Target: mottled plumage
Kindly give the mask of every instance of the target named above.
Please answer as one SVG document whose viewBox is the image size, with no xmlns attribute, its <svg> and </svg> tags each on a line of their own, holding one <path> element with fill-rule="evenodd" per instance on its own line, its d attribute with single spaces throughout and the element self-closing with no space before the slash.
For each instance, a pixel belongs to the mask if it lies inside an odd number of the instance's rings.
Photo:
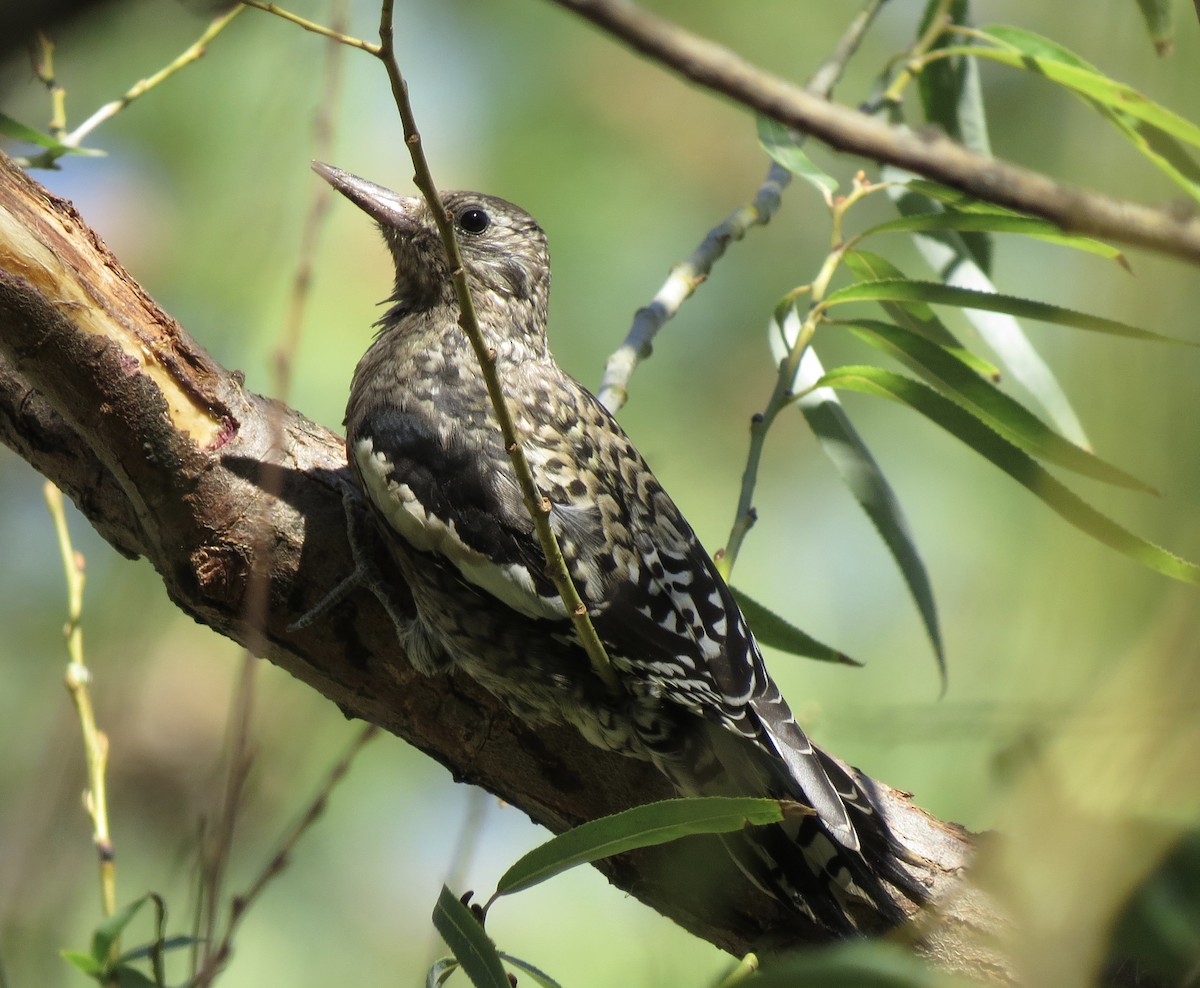
<svg viewBox="0 0 1200 988">
<path fill-rule="evenodd" d="M 883 880 L 919 898 L 920 888 L 897 861 L 898 847 L 855 778 L 806 739 L 772 680 L 739 609 L 692 530 L 621 428 L 590 393 L 558 367 L 547 348 L 545 331 L 550 272 L 544 232 L 528 214 L 504 200 L 466 191 L 442 194 L 456 229 L 477 313 L 538 487 L 552 504 L 550 519 L 570 572 L 620 680 L 615 694 L 593 674 L 546 568 L 536 533 L 520 494 L 473 352 L 460 327 L 448 263 L 427 205 L 327 166 L 314 168 L 378 222 L 396 263 L 396 283 L 377 337 L 355 371 L 346 417 L 348 459 L 413 594 L 419 617 L 403 630 L 408 655 L 417 667 L 430 673 L 455 667 L 472 676 L 529 723 L 567 722 L 594 744 L 655 762 L 682 794 L 770 795 L 806 802 L 819 814 L 732 844 L 742 866 L 760 885 L 838 933 L 856 928 L 846 904 L 853 898 L 893 922 L 902 916 Z"/>
</svg>

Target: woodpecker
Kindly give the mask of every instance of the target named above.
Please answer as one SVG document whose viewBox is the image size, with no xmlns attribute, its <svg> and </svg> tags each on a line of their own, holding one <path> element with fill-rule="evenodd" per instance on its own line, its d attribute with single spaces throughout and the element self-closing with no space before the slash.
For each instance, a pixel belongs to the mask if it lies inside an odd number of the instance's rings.
<svg viewBox="0 0 1200 988">
<path fill-rule="evenodd" d="M 546 344 L 550 266 L 545 233 L 529 213 L 501 199 L 473 192 L 444 192 L 440 200 L 454 226 L 476 312 L 538 489 L 550 502 L 549 519 L 577 589 L 616 672 L 616 688 L 594 673 L 552 580 L 499 430 L 473 349 L 460 327 L 449 262 L 425 199 L 403 196 L 329 165 L 313 163 L 316 172 L 377 222 L 395 264 L 395 283 L 375 339 L 355 370 L 345 420 L 348 463 L 391 554 L 412 591 L 417 617 L 398 630 L 413 666 L 428 674 L 457 669 L 474 678 L 527 723 L 570 723 L 595 745 L 652 762 L 682 795 L 754 795 L 796 800 L 816 812 L 728 843 L 741 868 L 763 889 L 836 935 L 848 935 L 863 925 L 897 924 L 905 916 L 888 885 L 921 902 L 925 889 L 900 862 L 907 857 L 856 775 L 808 740 L 770 676 L 752 633 L 708 553 L 621 427 L 589 391 L 559 368 Z"/>
</svg>

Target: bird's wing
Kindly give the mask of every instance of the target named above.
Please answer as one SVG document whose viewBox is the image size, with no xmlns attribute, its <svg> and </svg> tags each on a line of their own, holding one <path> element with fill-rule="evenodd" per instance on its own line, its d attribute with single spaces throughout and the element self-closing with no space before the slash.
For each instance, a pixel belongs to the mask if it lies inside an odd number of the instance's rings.
<svg viewBox="0 0 1200 988">
<path fill-rule="evenodd" d="M 567 614 L 552 581 L 545 574 L 545 562 L 530 518 L 505 460 L 491 459 L 455 441 L 454 435 L 442 433 L 419 411 L 385 408 L 354 422 L 348 436 L 348 457 L 366 495 L 385 522 L 416 550 L 438 554 L 455 565 L 464 578 L 528 617 L 565 619 Z"/>
<path fill-rule="evenodd" d="M 738 607 L 712 561 L 672 502 L 664 494 L 654 499 L 653 538 L 638 538 L 642 554 L 641 579 L 618 587 L 594 620 L 600 637 L 630 665 L 633 674 L 653 680 L 656 689 L 666 699 L 745 738 L 778 763 L 782 775 L 793 783 L 782 793 L 812 806 L 840 843 L 857 850 L 858 840 L 847 809 L 765 666 L 758 646 Z"/>
</svg>

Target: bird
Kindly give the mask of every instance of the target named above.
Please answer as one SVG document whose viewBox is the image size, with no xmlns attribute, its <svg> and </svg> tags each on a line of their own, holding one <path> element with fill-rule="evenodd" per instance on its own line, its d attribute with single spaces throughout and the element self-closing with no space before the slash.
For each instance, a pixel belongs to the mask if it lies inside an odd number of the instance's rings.
<svg viewBox="0 0 1200 988">
<path fill-rule="evenodd" d="M 432 210 L 423 197 L 404 196 L 331 165 L 314 161 L 312 169 L 377 223 L 394 263 L 396 277 L 375 337 L 354 371 L 345 417 L 347 462 L 387 548 L 412 592 L 416 615 L 397 629 L 410 662 L 427 675 L 457 670 L 473 678 L 527 724 L 571 724 L 593 745 L 653 762 L 680 795 L 768 796 L 798 802 L 814 811 L 726 842 L 739 866 L 759 888 L 835 936 L 854 935 L 864 926 L 898 925 L 906 916 L 891 888 L 919 904 L 926 890 L 903 863 L 914 859 L 893 834 L 857 776 L 808 740 L 767 669 L 759 645 L 710 556 L 619 423 L 586 388 L 559 367 L 546 342 L 550 267 L 546 234 L 530 214 L 502 198 L 470 191 L 441 192 L 440 203 L 455 232 L 476 315 L 537 488 L 549 504 L 549 518 L 569 573 L 616 674 L 608 682 L 592 668 L 547 566 L 473 350 L 461 327 L 450 265 Z"/>
</svg>

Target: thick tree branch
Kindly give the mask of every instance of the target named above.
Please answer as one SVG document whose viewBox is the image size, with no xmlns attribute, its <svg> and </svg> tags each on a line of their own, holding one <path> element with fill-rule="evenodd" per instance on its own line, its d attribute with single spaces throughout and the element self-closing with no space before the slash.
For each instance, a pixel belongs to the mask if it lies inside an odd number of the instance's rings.
<svg viewBox="0 0 1200 988">
<path fill-rule="evenodd" d="M 425 678 L 413 672 L 398 649 L 391 625 L 370 593 L 361 590 L 312 627 L 293 632 L 287 626 L 351 570 L 338 475 L 345 465 L 342 439 L 299 414 L 245 390 L 238 376 L 219 366 L 134 283 L 70 205 L 46 193 L 0 155 L 0 439 L 65 490 L 105 538 L 127 556 L 144 556 L 157 569 L 173 601 L 193 618 L 254 649 L 312 686 L 345 710 L 405 738 L 450 769 L 456 779 L 482 785 L 556 832 L 602 814 L 669 795 L 661 778 L 649 766 L 591 748 L 572 729 L 529 730 L 471 682 L 455 677 Z M 821 940 L 820 932 L 789 917 L 722 867 L 707 842 L 694 841 L 608 861 L 601 868 L 614 883 L 702 937 L 734 952 Z M 877 790 L 897 831 L 928 863 L 919 871 L 945 912 L 927 931 L 928 949 L 956 967 L 996 966 L 977 933 L 994 925 L 992 909 L 956 881 L 971 845 L 961 828 L 931 819 L 901 794 L 880 785 Z M 247 588 L 255 571 L 267 580 L 268 602 L 262 623 L 248 621 Z"/>
<path fill-rule="evenodd" d="M 622 0 L 552 0 L 582 16 L 651 59 L 699 85 L 725 95 L 740 104 L 826 142 L 832 148 L 904 168 L 987 201 L 1047 219 L 1065 230 L 1119 243 L 1144 247 L 1200 264 L 1200 219 L 1194 218 L 1194 203 L 1182 211 L 1160 210 L 1059 183 L 1048 176 L 999 159 L 985 157 L 934 131 L 916 133 L 892 126 L 808 92 L 800 86 L 757 67 L 727 49 Z"/>
</svg>

